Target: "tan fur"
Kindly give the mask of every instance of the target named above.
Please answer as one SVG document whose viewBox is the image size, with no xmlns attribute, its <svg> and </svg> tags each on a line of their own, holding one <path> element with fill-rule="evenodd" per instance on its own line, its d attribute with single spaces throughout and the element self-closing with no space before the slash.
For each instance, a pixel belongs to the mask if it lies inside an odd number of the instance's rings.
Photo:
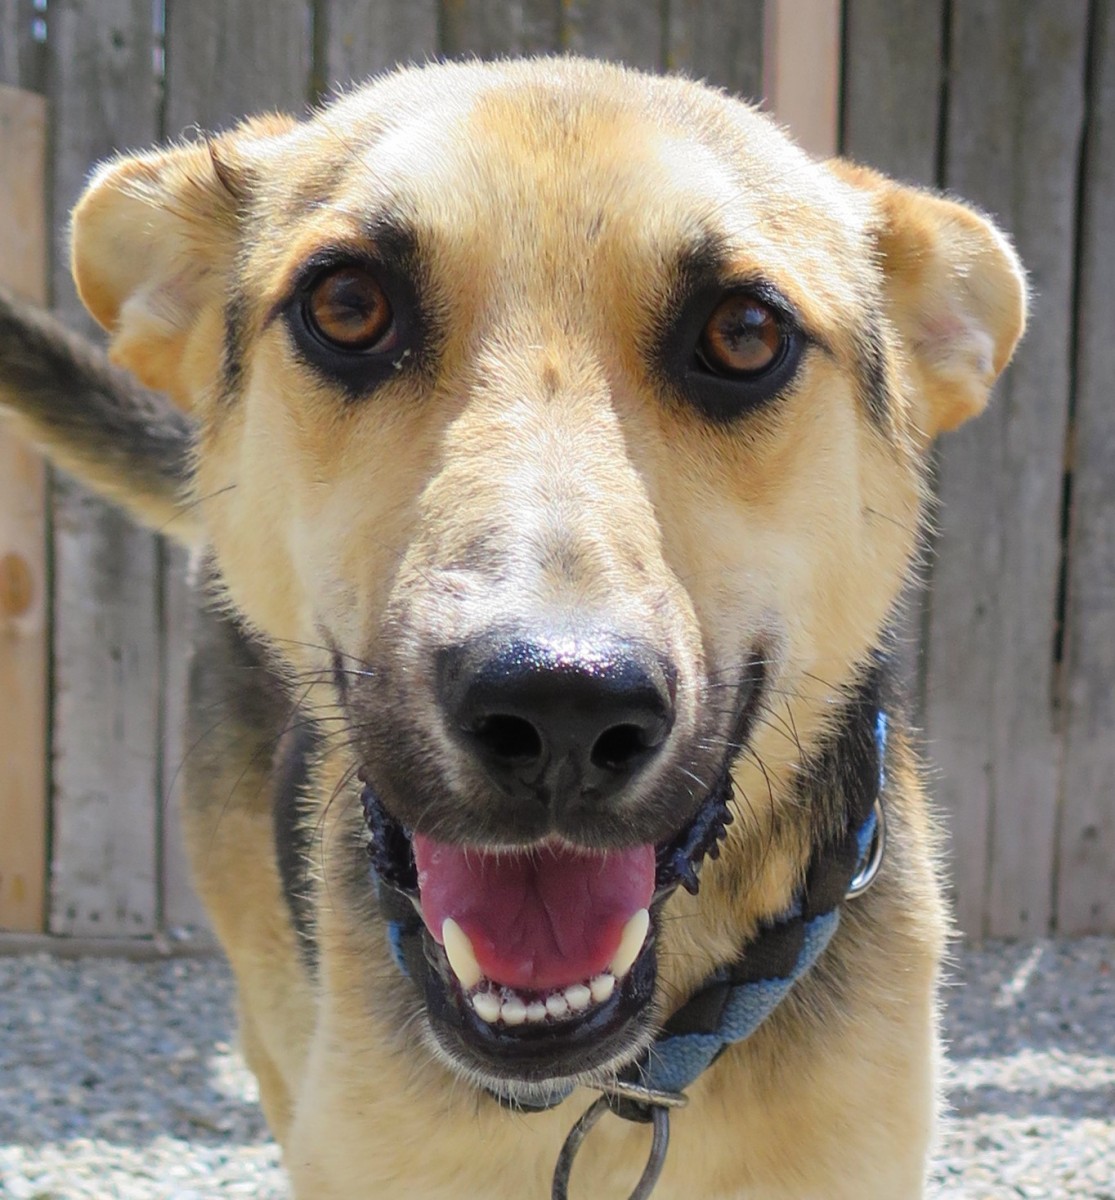
<svg viewBox="0 0 1115 1200">
<path fill-rule="evenodd" d="M 699 897 L 674 896 L 663 931 L 658 1002 L 665 1013 L 787 902 L 810 854 L 800 825 L 788 818 L 795 769 L 826 732 L 833 705 L 881 635 L 915 554 L 926 442 L 980 411 L 1022 328 L 1025 290 L 1014 252 L 984 217 L 845 163 L 814 164 L 760 114 L 700 86 L 572 60 L 404 71 L 348 96 L 306 123 L 254 122 L 214 142 L 121 159 L 100 170 L 74 215 L 74 271 L 83 299 L 113 334 L 116 358 L 187 407 L 200 423 L 195 489 L 221 581 L 238 613 L 266 640 L 321 718 L 342 716 L 326 644 L 405 681 L 405 718 L 451 755 L 431 707 L 428 649 L 525 610 L 599 615 L 668 649 L 678 666 L 679 737 L 703 726 L 713 681 L 739 671 L 743 647 L 762 643 L 774 664 L 773 697 L 734 773 L 743 804 L 724 857 L 706 867 Z M 246 1050 L 300 1200 L 543 1197 L 564 1134 L 592 1097 L 584 1091 L 544 1115 L 509 1116 L 426 1050 L 414 997 L 390 964 L 371 900 L 353 898 L 348 865 L 362 830 L 348 774 L 360 751 L 327 753 L 308 808 L 318 836 L 317 987 L 300 964 L 269 846 L 263 787 L 209 780 L 225 806 L 192 800 L 186 817 L 197 876 L 238 980 Z M 936 1106 L 934 983 L 946 925 L 932 865 L 933 840 L 910 751 L 887 789 L 893 846 L 879 884 L 849 908 L 827 957 L 748 1043 L 735 1047 L 692 1087 L 656 1198 L 890 1200 L 921 1195 Z M 321 245 L 362 247 L 366 217 L 383 209 L 406 215 L 432 265 L 424 285 L 444 327 L 436 373 L 402 370 L 366 398 L 347 400 L 296 356 L 276 310 L 299 266 Z M 728 248 L 733 277 L 770 279 L 793 303 L 817 339 L 785 396 L 727 426 L 710 423 L 670 395 L 645 361 L 679 247 L 711 232 Z M 574 1196 L 626 1196 L 646 1155 L 647 1130 L 606 1120 L 587 1142 L 574 1177 Z M 224 308 L 231 294 L 240 305 L 244 364 L 235 396 L 222 392 Z M 873 418 L 856 367 L 873 322 L 890 404 Z"/>
</svg>

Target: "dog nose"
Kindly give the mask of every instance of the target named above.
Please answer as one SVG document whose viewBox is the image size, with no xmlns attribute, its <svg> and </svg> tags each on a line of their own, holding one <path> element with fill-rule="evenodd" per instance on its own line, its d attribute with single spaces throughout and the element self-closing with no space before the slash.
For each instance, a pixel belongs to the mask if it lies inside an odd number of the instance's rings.
<svg viewBox="0 0 1115 1200">
<path fill-rule="evenodd" d="M 438 672 L 439 697 L 450 724 L 490 779 L 513 798 L 541 802 L 557 810 L 574 810 L 600 803 L 615 795 L 662 747 L 674 723 L 674 671 L 644 643 L 605 634 L 574 639 L 484 638 L 441 650 Z"/>
</svg>

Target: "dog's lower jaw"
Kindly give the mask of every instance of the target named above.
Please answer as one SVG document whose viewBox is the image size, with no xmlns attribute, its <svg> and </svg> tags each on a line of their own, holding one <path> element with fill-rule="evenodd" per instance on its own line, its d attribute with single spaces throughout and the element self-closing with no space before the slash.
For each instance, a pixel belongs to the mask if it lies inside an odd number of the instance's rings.
<svg viewBox="0 0 1115 1200">
<path fill-rule="evenodd" d="M 647 1026 L 634 1034 L 628 1046 L 591 1070 L 530 1080 L 497 1075 L 464 1061 L 444 1045 L 438 1034 L 427 1019 L 423 1021 L 422 1041 L 434 1060 L 475 1091 L 487 1095 L 492 1101 L 509 1110 L 531 1113 L 556 1107 L 578 1089 L 606 1090 L 622 1071 L 641 1056 L 653 1041 L 653 1033 Z"/>
</svg>

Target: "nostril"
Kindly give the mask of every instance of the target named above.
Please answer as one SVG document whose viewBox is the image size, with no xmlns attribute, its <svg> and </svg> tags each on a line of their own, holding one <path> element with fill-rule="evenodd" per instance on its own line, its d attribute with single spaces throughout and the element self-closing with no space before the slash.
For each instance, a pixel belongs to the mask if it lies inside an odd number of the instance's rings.
<svg viewBox="0 0 1115 1200">
<path fill-rule="evenodd" d="M 505 761 L 527 762 L 536 760 L 541 756 L 543 748 L 539 733 L 529 721 L 512 715 L 496 714 L 479 719 L 469 732 L 472 736 L 491 757 Z"/>
<path fill-rule="evenodd" d="M 641 727 L 633 724 L 619 724 L 608 729 L 595 741 L 589 758 L 594 766 L 617 771 L 630 769 L 638 758 L 651 748 L 653 743 L 647 738 L 646 733 Z"/>
</svg>

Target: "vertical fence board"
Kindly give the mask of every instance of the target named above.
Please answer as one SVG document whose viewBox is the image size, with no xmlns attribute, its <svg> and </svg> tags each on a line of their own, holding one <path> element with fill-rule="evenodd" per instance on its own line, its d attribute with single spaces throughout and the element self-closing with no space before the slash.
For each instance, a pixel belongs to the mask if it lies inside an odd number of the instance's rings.
<svg viewBox="0 0 1115 1200">
<path fill-rule="evenodd" d="M 19 86 L 21 82 L 21 51 L 25 28 L 26 17 L 19 4 L 9 1 L 0 7 L 0 84 L 11 86 Z"/>
<path fill-rule="evenodd" d="M 651 71 L 660 70 L 664 66 L 666 33 L 663 18 L 663 6 L 656 3 L 632 3 L 628 0 L 566 0 L 564 5 L 565 21 L 563 44 L 565 48 L 578 54 L 609 59 Z"/>
<path fill-rule="evenodd" d="M 243 116 L 268 109 L 299 113 L 305 106 L 310 90 L 311 56 L 310 10 L 306 0 L 251 0 L 231 7 L 217 0 L 174 0 L 168 3 L 164 53 L 166 130 L 171 135 L 194 124 L 207 130 L 230 126 Z M 213 619 L 193 611 L 198 602 L 187 580 L 187 555 L 168 545 L 164 550 L 163 620 L 164 624 L 164 726 L 162 752 L 162 920 L 171 933 L 196 937 L 207 923 L 190 879 L 178 809 L 183 778 L 183 758 L 192 748 L 185 743 L 187 678 L 191 636 L 196 621 Z M 252 30 L 266 26 L 267 37 L 253 37 Z"/>
<path fill-rule="evenodd" d="M 1067 598 L 1065 717 L 1066 753 L 1063 783 L 1058 880 L 1058 924 L 1062 933 L 1109 932 L 1115 928 L 1115 406 L 1111 384 L 1115 379 L 1115 342 L 1110 325 L 1115 308 L 1115 3 L 1098 0 L 1092 42 L 1093 64 L 1082 215 L 1073 476 L 1073 504 Z"/>
<path fill-rule="evenodd" d="M 845 24 L 842 152 L 908 182 L 932 187 L 936 182 L 942 80 L 943 0 L 846 0 Z"/>
<path fill-rule="evenodd" d="M 0 83 L 40 92 L 43 87 L 44 43 L 32 36 L 33 24 L 43 16 L 35 8 L 32 0 L 3 0 L 0 4 Z"/>
<path fill-rule="evenodd" d="M 398 0 L 390 4 L 381 0 L 319 0 L 317 14 L 326 85 L 346 84 L 389 69 L 398 63 L 419 62 L 435 55 L 438 49 L 438 6 L 436 0 Z"/>
<path fill-rule="evenodd" d="M 42 932 L 45 919 L 47 782 L 48 578 L 45 468 L 39 455 L 0 424 L 0 698 L 0 803 L 3 807 L 4 835 L 0 840 L 0 929 L 22 932 Z M 45 303 L 46 267 L 45 195 L 46 107 L 42 96 L 0 84 L 0 281 L 32 301 Z M 4 70 L 17 69 L 16 56 L 5 53 Z M 6 31 L 6 41 L 19 35 L 15 29 Z"/>
<path fill-rule="evenodd" d="M 841 152 L 907 182 L 928 186 L 937 184 L 938 134 L 941 115 L 944 0 L 846 0 L 843 57 L 846 68 L 843 81 Z M 928 614 L 926 588 L 920 581 L 908 586 L 896 628 L 898 669 L 902 674 L 912 717 L 920 723 L 924 714 L 924 665 L 921 637 Z"/>
<path fill-rule="evenodd" d="M 542 53 L 558 49 L 561 43 L 561 0 L 442 0 L 442 52 L 454 57 L 477 56 L 488 59 L 504 55 Z"/>
<path fill-rule="evenodd" d="M 1083 111 L 1082 81 L 1087 6 L 1084 0 L 1032 8 L 1013 0 L 974 0 L 952 6 L 950 89 L 944 184 L 991 212 L 1013 233 L 1033 284 L 1033 311 L 1028 336 L 985 416 L 943 442 L 939 460 L 939 488 L 943 503 L 927 656 L 927 724 L 939 777 L 939 791 L 952 817 L 958 870 L 957 899 L 962 928 L 970 934 L 1034 935 L 1046 933 L 1051 915 L 1053 842 L 1059 763 L 1053 724 L 1053 651 L 1061 549 L 1060 503 L 1070 378 L 1069 355 L 1076 175 Z"/>
<path fill-rule="evenodd" d="M 833 155 L 838 147 L 841 27 L 841 0 L 767 0 L 765 7 L 763 60 L 764 94 L 768 105 L 776 118 L 790 129 L 796 141 L 810 153 L 822 157 Z"/>
<path fill-rule="evenodd" d="M 194 123 L 209 131 L 227 127 L 242 117 L 271 110 L 300 112 L 306 102 L 311 63 L 311 10 L 309 0 L 238 0 L 233 5 L 223 0 L 166 0 L 166 135 L 173 138 Z M 297 91 L 292 91 L 293 80 L 298 80 Z"/>
<path fill-rule="evenodd" d="M 64 934 L 143 935 L 154 931 L 156 916 L 156 824 L 159 644 L 156 541 L 72 482 L 60 477 L 55 490 L 55 615 L 54 830 L 51 931 Z M 89 327 L 70 281 L 64 231 L 91 164 L 120 148 L 151 144 L 158 132 L 150 0 L 51 0 L 48 78 L 53 121 L 53 216 L 56 239 L 52 273 L 56 309 L 68 322 Z"/>
<path fill-rule="evenodd" d="M 764 0 L 670 0 L 667 18 L 666 64 L 668 68 L 706 81 L 747 99 L 758 101 L 762 94 L 762 64 L 764 25 Z"/>
</svg>

